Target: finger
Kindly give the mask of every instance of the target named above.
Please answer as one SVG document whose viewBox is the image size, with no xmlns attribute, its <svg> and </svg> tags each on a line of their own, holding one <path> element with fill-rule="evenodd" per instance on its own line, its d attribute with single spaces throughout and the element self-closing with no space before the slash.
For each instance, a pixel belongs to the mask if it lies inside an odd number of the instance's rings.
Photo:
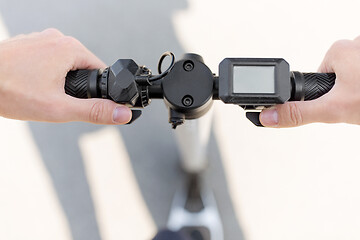
<svg viewBox="0 0 360 240">
<path fill-rule="evenodd" d="M 13 40 L 23 39 L 23 38 L 27 36 L 28 35 L 22 34 L 18 34 L 20 35 L 17 35 L 11 38 Z"/>
<path fill-rule="evenodd" d="M 336 117 L 331 110 L 327 109 L 327 105 L 323 103 L 320 99 L 313 101 L 289 102 L 284 104 L 278 105 L 272 108 L 263 110 L 260 115 L 260 121 L 263 126 L 280 128 L 287 127 L 294 127 L 315 122 L 335 122 Z"/>
<path fill-rule="evenodd" d="M 37 35 L 39 35 L 37 34 L 51 38 L 57 38 L 62 37 L 65 35 L 62 32 L 55 28 L 48 28 L 39 33 L 33 33 Z"/>
<path fill-rule="evenodd" d="M 330 48 L 325 55 L 323 60 L 318 69 L 318 72 L 323 73 L 327 73 L 334 72 L 332 65 L 332 60 L 333 52 L 332 48 Z"/>
<path fill-rule="evenodd" d="M 102 69 L 107 67 L 107 65 L 90 51 L 84 46 L 81 44 L 77 53 L 75 57 L 75 60 L 72 71 L 73 70 L 80 69 Z"/>
<path fill-rule="evenodd" d="M 90 51 L 79 41 L 72 37 L 66 36 L 61 39 L 61 40 L 66 47 L 67 45 L 68 54 L 70 54 L 72 59 L 73 60 L 69 70 L 86 69 L 96 69 L 107 68 L 106 64 L 97 57 Z"/>
<path fill-rule="evenodd" d="M 45 39 L 47 40 L 50 39 L 62 37 L 64 36 L 64 34 L 58 30 L 54 28 L 48 28 L 41 32 L 34 32 L 27 34 L 20 34 L 15 36 L 10 39 L 13 40 L 21 40 L 25 38 L 30 39 L 36 39 L 36 41 L 39 41 L 40 39 L 37 38 L 41 37 L 41 40 Z"/>
<path fill-rule="evenodd" d="M 131 120 L 132 116 L 131 110 L 127 107 L 123 105 L 119 105 L 112 101 L 104 99 L 77 99 L 69 96 L 66 104 L 66 108 L 64 108 L 64 121 L 81 121 L 93 123 L 98 124 L 107 124 L 111 125 L 118 124 L 123 124 L 127 123 Z"/>
<path fill-rule="evenodd" d="M 354 40 L 354 42 L 359 43 L 360 45 L 360 36 L 357 36 Z"/>
<path fill-rule="evenodd" d="M 334 72 L 334 71 L 331 64 L 330 63 L 329 58 L 325 56 L 324 60 L 323 60 L 318 69 L 318 72 L 323 73 L 329 73 Z"/>
<path fill-rule="evenodd" d="M 332 45 L 326 54 L 322 63 L 319 68 L 319 72 L 323 72 L 327 73 L 332 72 L 336 72 L 336 68 L 337 64 L 336 63 L 342 60 L 347 58 L 348 56 L 353 54 L 354 50 L 354 41 L 348 40 L 339 40 Z"/>
</svg>

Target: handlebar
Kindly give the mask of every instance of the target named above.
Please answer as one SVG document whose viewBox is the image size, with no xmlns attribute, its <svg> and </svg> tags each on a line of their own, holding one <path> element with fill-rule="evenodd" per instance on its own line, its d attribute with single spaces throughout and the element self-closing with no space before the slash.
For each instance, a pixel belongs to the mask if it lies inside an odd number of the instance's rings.
<svg viewBox="0 0 360 240">
<path fill-rule="evenodd" d="M 153 75 L 149 69 L 144 66 L 138 66 L 132 59 L 121 59 L 111 66 L 103 70 L 95 69 L 70 71 L 66 77 L 65 86 L 66 94 L 79 98 L 106 98 L 133 108 L 143 108 L 149 105 L 152 99 L 163 99 L 168 107 L 170 112 L 169 121 L 175 129 L 187 119 L 193 119 L 203 116 L 211 107 L 213 100 L 221 100 L 226 103 L 236 104 L 248 111 L 246 115 L 255 125 L 261 126 L 258 118 L 261 108 L 270 106 L 288 101 L 306 101 L 318 98 L 330 91 L 335 83 L 336 74 L 332 73 L 304 73 L 295 71 L 289 72 L 287 62 L 281 58 L 287 65 L 287 70 L 277 70 L 285 67 L 277 67 L 278 59 L 255 59 L 256 65 L 262 68 L 255 70 L 257 74 L 270 65 L 275 67 L 274 87 L 269 91 L 267 90 L 261 94 L 251 89 L 244 93 L 235 91 L 237 87 L 235 81 L 240 81 L 241 84 L 248 83 L 237 79 L 236 73 L 225 68 L 226 75 L 220 66 L 219 77 L 212 73 L 209 68 L 205 65 L 201 56 L 194 54 L 187 54 L 181 61 L 174 62 L 174 57 L 172 53 L 167 52 L 160 58 L 159 67 L 159 75 Z M 236 62 L 232 67 L 244 66 L 249 69 L 248 63 L 255 61 L 251 59 L 230 59 Z M 163 59 L 167 56 L 173 57 L 169 67 L 165 72 L 161 72 L 161 66 Z M 264 80 L 260 85 L 269 85 Z M 223 83 L 231 81 L 229 87 Z M 245 88 L 258 88 L 251 85 Z M 234 75 L 231 79 L 228 75 Z"/>
<path fill-rule="evenodd" d="M 294 81 L 295 85 L 298 81 L 301 85 L 302 84 L 304 100 L 306 101 L 311 100 L 317 99 L 331 90 L 335 83 L 336 75 L 333 73 L 305 73 L 293 72 L 293 75 L 298 74 L 299 76 L 298 78 L 294 78 Z"/>
</svg>

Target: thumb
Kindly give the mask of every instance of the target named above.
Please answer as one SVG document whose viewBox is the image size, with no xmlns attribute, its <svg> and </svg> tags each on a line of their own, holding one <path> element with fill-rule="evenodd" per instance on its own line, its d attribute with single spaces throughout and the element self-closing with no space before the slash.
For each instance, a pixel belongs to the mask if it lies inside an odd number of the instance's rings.
<svg viewBox="0 0 360 240">
<path fill-rule="evenodd" d="M 323 105 L 317 102 L 313 101 L 301 101 L 297 102 L 288 102 L 284 104 L 274 106 L 268 109 L 263 110 L 260 115 L 260 121 L 264 127 L 275 127 L 279 128 L 288 127 L 294 127 L 314 122 L 326 122 L 329 120 L 324 109 Z"/>
<path fill-rule="evenodd" d="M 81 121 L 93 123 L 98 124 L 106 124 L 111 125 L 128 123 L 132 117 L 132 113 L 130 109 L 126 106 L 117 104 L 111 100 L 103 99 L 78 99 L 70 97 L 71 99 L 70 108 L 71 110 L 66 113 L 68 116 L 68 121 Z"/>
</svg>

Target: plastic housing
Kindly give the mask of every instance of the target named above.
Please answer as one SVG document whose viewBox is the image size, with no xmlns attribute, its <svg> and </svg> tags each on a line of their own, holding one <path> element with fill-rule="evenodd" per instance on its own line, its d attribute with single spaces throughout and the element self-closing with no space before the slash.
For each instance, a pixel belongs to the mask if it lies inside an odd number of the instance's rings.
<svg viewBox="0 0 360 240">
<path fill-rule="evenodd" d="M 245 106 L 265 106 L 284 103 L 290 99 L 291 91 L 289 64 L 284 59 L 278 58 L 226 58 L 219 64 L 219 98 L 225 103 L 230 103 Z M 274 78 L 275 84 L 274 89 L 274 93 L 233 93 L 233 89 L 234 67 L 237 66 L 265 66 L 274 66 Z"/>
</svg>

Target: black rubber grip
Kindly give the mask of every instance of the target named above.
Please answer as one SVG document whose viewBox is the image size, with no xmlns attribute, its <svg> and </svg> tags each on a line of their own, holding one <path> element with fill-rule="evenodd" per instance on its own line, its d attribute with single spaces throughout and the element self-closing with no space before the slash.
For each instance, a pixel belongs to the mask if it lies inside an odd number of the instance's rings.
<svg viewBox="0 0 360 240">
<path fill-rule="evenodd" d="M 65 93 L 69 95 L 78 98 L 88 98 L 87 87 L 88 89 L 88 81 L 90 74 L 92 70 L 78 70 L 74 71 L 70 71 L 67 75 L 66 77 L 65 88 Z"/>
<path fill-rule="evenodd" d="M 336 77 L 337 76 L 333 73 L 303 73 L 304 79 L 304 95 L 305 95 L 304 99 L 305 101 L 310 100 L 312 100 L 320 97 L 330 91 L 330 89 L 334 86 Z"/>
</svg>

